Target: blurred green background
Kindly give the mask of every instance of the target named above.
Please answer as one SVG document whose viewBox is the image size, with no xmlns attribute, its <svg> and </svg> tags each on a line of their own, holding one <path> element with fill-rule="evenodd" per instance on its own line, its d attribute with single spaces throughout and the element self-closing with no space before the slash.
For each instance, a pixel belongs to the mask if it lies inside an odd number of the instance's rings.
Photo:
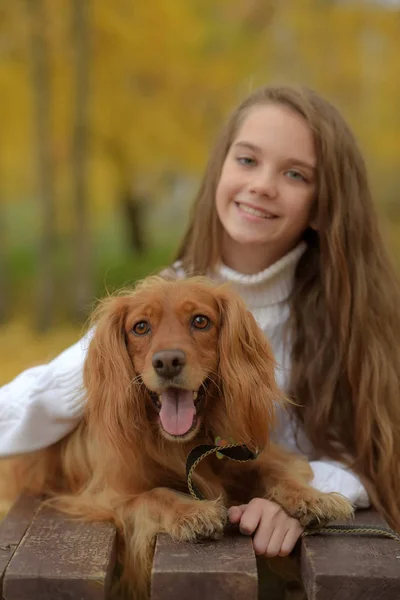
<svg viewBox="0 0 400 600">
<path fill-rule="evenodd" d="M 376 201 L 386 237 L 396 263 L 400 267 L 400 1 L 302 0 L 154 0 L 142 3 L 130 0 L 14 0 L 1 3 L 0 16 L 0 384 L 5 383 L 22 369 L 49 359 L 80 336 L 83 324 L 96 298 L 169 264 L 183 232 L 188 213 L 213 140 L 227 114 L 252 89 L 267 82 L 303 83 L 315 88 L 335 103 L 342 111 L 356 133 L 367 160 Z"/>
</svg>

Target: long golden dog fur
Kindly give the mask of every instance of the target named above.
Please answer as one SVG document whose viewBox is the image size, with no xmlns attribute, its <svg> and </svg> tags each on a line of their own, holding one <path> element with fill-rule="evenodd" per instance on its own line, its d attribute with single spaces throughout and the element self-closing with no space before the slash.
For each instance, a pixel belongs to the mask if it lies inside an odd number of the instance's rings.
<svg viewBox="0 0 400 600">
<path fill-rule="evenodd" d="M 64 439 L 47 449 L 7 461 L 9 469 L 4 488 L 15 496 L 22 490 L 49 495 L 51 503 L 69 515 L 91 521 L 106 520 L 115 523 L 120 533 L 123 587 L 136 598 L 145 598 L 148 594 L 154 543 L 158 533 L 166 532 L 178 541 L 222 535 L 228 507 L 260 496 L 275 501 L 305 526 L 314 521 L 325 521 L 352 516 L 352 506 L 341 495 L 320 493 L 309 485 L 312 473 L 308 463 L 299 456 L 290 454 L 270 441 L 270 433 L 274 426 L 275 407 L 286 402 L 276 383 L 274 358 L 267 340 L 241 299 L 228 286 L 220 286 L 199 278 L 175 282 L 151 276 L 133 290 L 102 300 L 93 316 L 93 333 L 84 368 L 84 383 L 87 395 L 85 415 L 78 427 Z M 188 495 L 185 473 L 187 454 L 198 444 L 213 444 L 217 436 L 233 439 L 260 453 L 256 460 L 243 463 L 209 457 L 201 462 L 195 473 L 194 483 L 207 499 L 200 501 Z"/>
</svg>

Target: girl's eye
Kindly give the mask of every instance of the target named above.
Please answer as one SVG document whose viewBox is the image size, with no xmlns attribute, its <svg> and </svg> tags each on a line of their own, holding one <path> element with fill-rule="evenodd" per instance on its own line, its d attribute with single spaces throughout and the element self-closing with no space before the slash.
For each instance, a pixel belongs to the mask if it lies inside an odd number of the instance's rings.
<svg viewBox="0 0 400 600">
<path fill-rule="evenodd" d="M 209 318 L 203 315 L 197 315 L 193 317 L 192 322 L 191 324 L 193 328 L 201 330 L 206 330 L 210 328 L 211 324 L 211 322 Z"/>
<path fill-rule="evenodd" d="M 302 174 L 297 171 L 294 170 L 290 170 L 286 172 L 286 174 L 289 178 L 296 179 L 302 181 L 306 181 L 306 180 Z"/>
<path fill-rule="evenodd" d="M 236 159 L 238 163 L 244 166 L 254 166 L 256 163 L 255 159 L 247 156 L 239 156 L 241 157 L 237 157 Z"/>
<path fill-rule="evenodd" d="M 146 321 L 140 321 L 135 324 L 132 329 L 133 333 L 139 336 L 145 335 L 146 334 L 150 332 L 150 324 Z"/>
</svg>

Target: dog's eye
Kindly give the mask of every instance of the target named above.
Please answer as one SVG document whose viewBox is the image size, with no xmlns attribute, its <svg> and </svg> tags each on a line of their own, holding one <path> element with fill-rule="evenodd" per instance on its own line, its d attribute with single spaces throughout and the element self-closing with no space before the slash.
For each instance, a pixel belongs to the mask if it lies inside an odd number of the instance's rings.
<svg viewBox="0 0 400 600">
<path fill-rule="evenodd" d="M 132 331 L 137 335 L 143 335 L 147 334 L 150 330 L 150 324 L 146 321 L 140 321 L 133 326 Z"/>
<path fill-rule="evenodd" d="M 196 315 L 192 320 L 192 327 L 193 327 L 200 330 L 204 330 L 208 329 L 211 325 L 211 322 L 209 318 L 203 315 Z"/>
</svg>

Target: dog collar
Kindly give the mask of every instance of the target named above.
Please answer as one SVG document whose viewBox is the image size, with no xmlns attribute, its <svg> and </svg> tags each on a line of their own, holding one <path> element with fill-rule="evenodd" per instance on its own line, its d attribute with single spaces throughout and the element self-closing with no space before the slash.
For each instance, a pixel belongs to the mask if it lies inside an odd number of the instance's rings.
<svg viewBox="0 0 400 600">
<path fill-rule="evenodd" d="M 186 463 L 186 474 L 189 491 L 193 498 L 200 500 L 205 499 L 202 493 L 197 489 L 192 480 L 194 471 L 201 461 L 209 455 L 216 454 L 219 459 L 225 457 L 238 462 L 244 462 L 256 459 L 259 453 L 252 452 L 247 446 L 233 442 L 229 438 L 228 443 L 223 439 L 218 437 L 215 439 L 216 445 L 203 444 L 196 447 L 189 453 Z"/>
</svg>

